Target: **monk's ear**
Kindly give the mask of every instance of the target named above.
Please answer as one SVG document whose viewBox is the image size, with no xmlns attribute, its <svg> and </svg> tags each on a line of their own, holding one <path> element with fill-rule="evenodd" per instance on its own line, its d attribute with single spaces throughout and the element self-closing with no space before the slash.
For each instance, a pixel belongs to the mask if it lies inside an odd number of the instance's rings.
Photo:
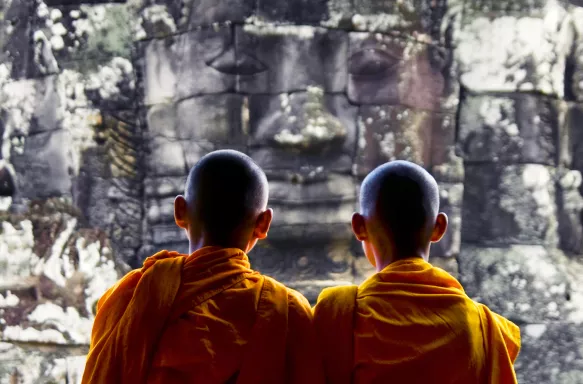
<svg viewBox="0 0 583 384">
<path fill-rule="evenodd" d="M 352 217 L 352 229 L 354 234 L 357 239 L 358 240 L 362 242 L 368 240 L 368 235 L 366 227 L 366 222 L 365 217 L 358 213 L 354 213 Z"/>
<path fill-rule="evenodd" d="M 443 237 L 446 232 L 448 225 L 448 218 L 446 214 L 444 213 L 439 213 L 436 220 L 431 238 L 431 242 L 436 243 L 440 241 Z"/>
<path fill-rule="evenodd" d="M 184 196 L 180 195 L 175 198 L 174 207 L 174 215 L 177 226 L 183 229 L 188 229 L 188 204 Z"/>
<path fill-rule="evenodd" d="M 273 218 L 273 209 L 269 208 L 260 214 L 257 218 L 253 235 L 257 239 L 262 240 L 266 238 Z"/>
</svg>

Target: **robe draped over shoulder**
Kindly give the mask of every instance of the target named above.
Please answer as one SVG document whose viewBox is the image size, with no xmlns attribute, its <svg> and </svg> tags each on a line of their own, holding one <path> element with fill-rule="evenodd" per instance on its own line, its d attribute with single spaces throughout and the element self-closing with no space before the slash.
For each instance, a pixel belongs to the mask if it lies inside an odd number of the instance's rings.
<svg viewBox="0 0 583 384">
<path fill-rule="evenodd" d="M 163 251 L 147 259 L 141 269 L 132 271 L 106 292 L 99 301 L 92 333 L 90 348 L 82 383 L 153 383 L 191 382 L 206 383 L 324 383 L 323 369 L 312 321 L 311 309 L 306 299 L 298 293 L 269 278 L 250 269 L 248 257 L 240 250 L 206 247 L 188 256 L 172 252 Z"/>
<path fill-rule="evenodd" d="M 520 350 L 520 331 L 516 325 L 470 299 L 456 279 L 443 270 L 435 267 L 419 258 L 411 258 L 393 263 L 361 284 L 357 290 L 353 287 L 341 287 L 323 291 L 315 308 L 315 324 L 320 342 L 329 383 L 463 383 L 512 384 L 517 382 L 513 366 Z M 351 350 L 340 350 L 339 341 L 346 339 L 346 331 L 351 326 L 351 342 L 343 341 Z M 342 367 L 342 374 L 334 367 Z"/>
</svg>

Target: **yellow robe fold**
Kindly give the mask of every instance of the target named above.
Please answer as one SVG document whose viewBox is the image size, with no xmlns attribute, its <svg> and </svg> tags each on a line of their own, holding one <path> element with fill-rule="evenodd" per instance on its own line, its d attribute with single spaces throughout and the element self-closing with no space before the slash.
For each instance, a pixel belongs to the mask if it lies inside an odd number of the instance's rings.
<svg viewBox="0 0 583 384">
<path fill-rule="evenodd" d="M 241 250 L 206 247 L 189 256 L 163 251 L 147 259 L 141 269 L 129 273 L 100 299 L 91 339 L 91 344 L 82 383 L 176 383 L 180 382 L 213 383 L 323 383 L 324 379 L 321 359 L 317 348 L 310 306 L 304 297 L 269 278 L 251 270 L 247 256 Z"/>
<path fill-rule="evenodd" d="M 322 291 L 315 309 L 315 324 L 322 350 L 328 382 L 333 384 L 364 383 L 479 383 L 496 384 L 517 383 L 513 366 L 520 348 L 520 331 L 516 325 L 470 299 L 457 280 L 443 270 L 435 267 L 419 258 L 410 258 L 392 264 L 363 283 L 357 290 L 353 287 L 339 287 Z M 342 349 L 341 344 L 346 345 L 349 351 Z M 352 330 L 347 340 L 347 329 Z"/>
</svg>

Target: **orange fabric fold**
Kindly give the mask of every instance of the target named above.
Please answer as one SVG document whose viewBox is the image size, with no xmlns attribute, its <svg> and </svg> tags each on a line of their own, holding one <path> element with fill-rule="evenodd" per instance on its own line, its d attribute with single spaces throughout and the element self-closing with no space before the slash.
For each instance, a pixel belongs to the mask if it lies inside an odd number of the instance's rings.
<svg viewBox="0 0 583 384">
<path fill-rule="evenodd" d="M 250 269 L 248 257 L 241 250 L 206 247 L 189 256 L 163 251 L 147 259 L 141 269 L 130 272 L 100 299 L 92 334 L 90 350 L 82 383 L 158 383 L 181 382 L 225 383 L 255 383 L 292 382 L 321 383 L 323 379 L 321 360 L 313 352 L 316 341 L 309 304 L 282 285 Z M 291 381 L 286 378 L 290 370 L 297 370 L 303 381 Z M 301 337 L 294 339 L 289 336 L 301 333 Z"/>
<path fill-rule="evenodd" d="M 457 280 L 442 269 L 437 268 L 419 258 L 411 258 L 394 263 L 365 281 L 359 288 L 356 297 L 346 288 L 322 292 L 315 309 L 315 322 L 317 329 L 328 326 L 327 334 L 344 332 L 345 325 L 349 320 L 341 320 L 330 314 L 341 302 L 351 306 L 353 327 L 352 332 L 353 342 L 352 347 L 351 378 L 342 377 L 330 380 L 329 383 L 385 383 L 483 383 L 494 384 L 517 383 L 513 366 L 520 348 L 520 332 L 517 326 L 469 298 Z M 329 360 L 331 355 L 337 354 L 338 346 L 320 336 L 324 359 Z M 329 361 L 325 361 L 326 368 L 330 366 Z M 327 369 L 328 378 L 333 377 Z"/>
</svg>

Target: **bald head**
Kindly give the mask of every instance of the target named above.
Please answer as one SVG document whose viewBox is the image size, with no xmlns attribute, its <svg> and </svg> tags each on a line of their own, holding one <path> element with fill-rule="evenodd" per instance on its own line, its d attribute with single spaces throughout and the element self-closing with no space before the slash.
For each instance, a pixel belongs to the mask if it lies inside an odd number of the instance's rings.
<svg viewBox="0 0 583 384">
<path fill-rule="evenodd" d="M 185 190 L 185 198 L 188 203 L 190 214 L 205 233 L 217 245 L 227 244 L 232 240 L 233 234 L 244 227 L 252 225 L 256 216 L 266 209 L 268 197 L 268 185 L 266 176 L 259 166 L 247 155 L 233 150 L 219 150 L 211 153 L 201 158 L 191 170 L 188 177 Z"/>
<path fill-rule="evenodd" d="M 362 185 L 360 201 L 362 215 L 376 217 L 386 230 L 390 232 L 396 249 L 403 254 L 415 252 L 422 242 L 429 242 L 439 210 L 439 191 L 435 179 L 423 168 L 410 162 L 402 161 L 394 161 L 380 166 L 367 176 Z"/>
</svg>

